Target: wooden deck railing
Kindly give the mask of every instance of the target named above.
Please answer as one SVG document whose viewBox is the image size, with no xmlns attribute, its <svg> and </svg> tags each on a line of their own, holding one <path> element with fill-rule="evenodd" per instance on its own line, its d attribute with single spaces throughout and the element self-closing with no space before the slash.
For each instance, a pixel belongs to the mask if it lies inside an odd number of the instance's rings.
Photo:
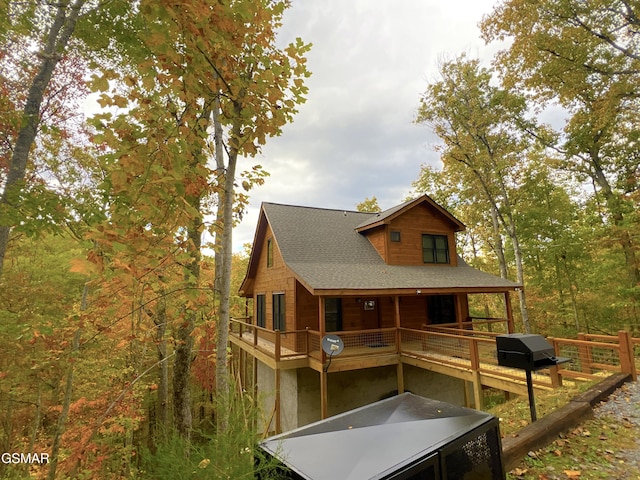
<svg viewBox="0 0 640 480">
<path fill-rule="evenodd" d="M 462 335 L 458 334 L 459 330 L 453 329 L 456 333 L 446 333 L 441 331 L 419 330 L 401 328 L 401 350 L 404 354 L 425 360 L 482 374 L 491 375 L 522 382 L 524 377 L 524 371 L 498 366 L 495 335 L 489 335 L 485 332 L 479 332 L 475 335 L 468 330 Z M 560 380 L 557 376 L 557 371 L 551 370 L 534 375 L 534 384 L 541 386 L 552 387 L 560 384 Z"/>
<path fill-rule="evenodd" d="M 548 338 L 554 347 L 556 355 L 571 358 L 572 362 L 561 365 L 560 372 L 563 376 L 577 378 L 593 379 L 600 378 L 602 373 L 629 373 L 635 381 L 638 378 L 634 350 L 634 345 L 640 343 L 640 339 L 633 339 L 628 331 L 619 331 L 617 336 L 586 334 L 580 333 L 577 339 L 555 338 Z"/>
<path fill-rule="evenodd" d="M 429 330 L 434 330 L 438 331 L 442 330 L 447 331 L 454 330 L 464 334 L 463 331 L 484 332 L 490 335 L 497 335 L 509 333 L 509 320 L 505 318 L 485 317 L 469 317 L 469 321 L 458 323 L 434 324 L 426 325 L 425 328 Z"/>
<path fill-rule="evenodd" d="M 460 329 L 458 324 L 428 326 L 425 330 L 397 328 L 336 332 L 344 341 L 344 349 L 340 357 L 364 357 L 392 353 L 403 354 L 481 373 L 494 374 L 499 370 L 502 377 L 517 379 L 522 377 L 523 372 L 498 366 L 495 339 L 499 333 L 483 330 Z M 581 379 L 597 379 L 608 373 L 629 373 L 635 381 L 637 377 L 633 345 L 640 345 L 640 339 L 633 339 L 627 331 L 620 331 L 617 336 L 610 336 L 581 334 L 578 339 L 547 338 L 554 348 L 556 356 L 567 357 L 573 361 L 545 370 L 534 382 L 555 386 L 561 384 L 561 377 Z M 304 357 L 323 361 L 320 332 L 311 329 L 283 332 L 269 330 L 232 318 L 230 333 L 244 344 L 248 345 L 278 361 Z M 484 324 L 501 324 L 506 319 L 487 319 Z"/>
<path fill-rule="evenodd" d="M 230 334 L 233 335 L 244 343 L 251 345 L 257 350 L 272 357 L 277 361 L 304 356 L 309 356 L 310 350 L 309 337 L 308 330 L 302 330 L 283 332 L 277 330 L 275 331 L 253 325 L 237 319 L 231 319 L 230 324 Z"/>
</svg>

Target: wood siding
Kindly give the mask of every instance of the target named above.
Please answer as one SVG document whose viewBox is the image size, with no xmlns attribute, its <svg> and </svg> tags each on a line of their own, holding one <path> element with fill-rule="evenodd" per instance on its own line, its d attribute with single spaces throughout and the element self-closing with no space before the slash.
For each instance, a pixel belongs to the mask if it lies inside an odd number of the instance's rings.
<svg viewBox="0 0 640 480">
<path fill-rule="evenodd" d="M 429 234 L 446 235 L 448 239 L 450 266 L 457 266 L 457 261 L 454 225 L 434 208 L 426 204 L 420 204 L 392 220 L 389 224 L 375 229 L 367 233 L 368 238 L 386 263 L 393 265 L 424 265 L 422 247 L 422 234 Z M 399 231 L 401 237 L 400 242 L 390 242 L 390 231 Z M 447 267 L 443 264 L 429 264 L 428 266 Z"/>
<path fill-rule="evenodd" d="M 379 328 L 395 328 L 395 298 L 391 296 L 373 297 L 362 296 L 362 297 L 349 296 L 341 297 L 342 303 L 342 331 L 348 331 L 361 330 L 367 328 L 363 323 L 363 314 L 364 302 L 373 299 L 376 303 L 376 310 L 379 320 Z M 421 329 L 425 325 L 430 323 L 427 310 L 427 294 L 418 296 L 401 296 L 399 300 L 401 326 L 405 328 Z M 297 305 L 296 309 L 297 325 L 296 330 L 302 330 L 308 328 L 312 330 L 319 330 L 318 298 L 310 294 L 303 286 L 298 283 L 296 289 Z M 457 321 L 467 321 L 469 314 L 467 294 L 456 294 L 454 298 Z"/>
<path fill-rule="evenodd" d="M 295 330 L 296 295 L 295 292 L 295 281 L 293 275 L 285 265 L 276 241 L 268 224 L 266 230 L 264 237 L 260 240 L 263 242 L 257 270 L 253 286 L 254 310 L 253 314 L 256 319 L 256 305 L 255 296 L 259 294 L 265 294 L 265 311 L 266 315 L 265 328 L 269 329 L 273 329 L 273 294 L 284 293 L 285 297 L 285 331 Z M 267 243 L 270 239 L 273 243 L 273 263 L 271 267 L 267 267 Z"/>
<path fill-rule="evenodd" d="M 389 241 L 388 238 L 388 230 L 386 225 L 384 226 L 378 227 L 372 230 L 367 231 L 366 235 L 368 239 L 381 257 L 385 262 L 385 263 L 389 263 L 388 258 L 388 251 L 387 249 Z"/>
</svg>

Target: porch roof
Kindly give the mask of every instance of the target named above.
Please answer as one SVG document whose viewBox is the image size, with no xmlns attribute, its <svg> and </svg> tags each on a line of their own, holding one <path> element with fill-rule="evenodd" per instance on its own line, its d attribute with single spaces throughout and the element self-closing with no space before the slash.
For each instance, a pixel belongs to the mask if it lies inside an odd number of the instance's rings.
<svg viewBox="0 0 640 480">
<path fill-rule="evenodd" d="M 324 290 L 406 290 L 426 290 L 448 291 L 484 290 L 497 291 L 514 290 L 518 284 L 475 269 L 467 265 L 462 259 L 458 258 L 459 265 L 455 267 L 439 266 L 403 266 L 382 264 L 378 265 L 331 263 L 320 262 L 316 263 L 293 263 L 287 264 L 305 286 L 313 291 Z"/>
<path fill-rule="evenodd" d="M 263 203 L 263 211 L 272 229 L 276 243 L 285 263 L 303 285 L 313 293 L 318 290 L 391 290 L 413 289 L 462 291 L 467 290 L 507 291 L 517 288 L 518 284 L 470 267 L 459 257 L 458 266 L 442 265 L 408 266 L 386 264 L 366 237 L 356 230 L 369 221 L 374 221 L 379 214 Z"/>
</svg>

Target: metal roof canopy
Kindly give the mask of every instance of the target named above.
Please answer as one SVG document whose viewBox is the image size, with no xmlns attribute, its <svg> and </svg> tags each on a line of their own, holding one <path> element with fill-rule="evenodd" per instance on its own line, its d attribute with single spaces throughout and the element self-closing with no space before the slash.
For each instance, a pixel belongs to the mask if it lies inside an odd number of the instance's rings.
<svg viewBox="0 0 640 480">
<path fill-rule="evenodd" d="M 478 435 L 485 435 L 480 454 L 476 453 L 466 462 L 479 462 L 468 469 L 481 470 L 485 474 L 474 478 L 505 478 L 502 466 L 498 419 L 490 414 L 422 397 L 407 392 L 270 438 L 259 444 L 263 451 L 276 458 L 294 473 L 287 478 L 310 480 L 334 480 L 338 478 L 347 480 L 407 478 L 422 469 L 414 466 L 428 463 L 434 465 L 435 472 L 445 469 L 461 468 L 460 456 L 452 450 L 451 443 L 457 443 L 456 450 L 462 449 L 459 439 L 466 436 L 465 442 L 475 442 L 471 447 L 476 447 Z M 448 451 L 449 463 L 442 459 L 438 460 L 438 454 L 443 450 Z"/>
</svg>

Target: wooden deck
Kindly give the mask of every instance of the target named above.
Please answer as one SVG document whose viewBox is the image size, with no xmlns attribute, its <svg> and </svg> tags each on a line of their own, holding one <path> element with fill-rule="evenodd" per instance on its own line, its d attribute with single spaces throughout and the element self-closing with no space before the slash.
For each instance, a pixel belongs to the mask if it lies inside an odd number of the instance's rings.
<svg viewBox="0 0 640 480">
<path fill-rule="evenodd" d="M 338 332 L 344 343 L 344 349 L 340 355 L 332 358 L 328 373 L 390 365 L 406 364 L 469 381 L 478 392 L 484 387 L 491 387 L 521 395 L 527 395 L 525 371 L 500 366 L 497 361 L 495 337 L 497 333 L 437 327 L 431 330 L 399 329 L 394 328 Z M 558 356 L 566 356 L 573 359 L 571 363 L 533 373 L 534 388 L 548 390 L 561 385 L 564 379 L 585 379 L 602 378 L 602 373 L 630 373 L 635 378 L 635 365 L 633 361 L 633 342 L 626 332 L 621 332 L 618 337 L 609 337 L 607 341 L 601 336 L 590 340 L 550 339 Z M 321 349 L 321 333 L 311 330 L 286 332 L 270 331 L 244 322 L 234 321 L 230 334 L 231 342 L 273 369 L 291 369 L 308 367 L 320 372 L 325 370 L 330 359 Z"/>
</svg>

